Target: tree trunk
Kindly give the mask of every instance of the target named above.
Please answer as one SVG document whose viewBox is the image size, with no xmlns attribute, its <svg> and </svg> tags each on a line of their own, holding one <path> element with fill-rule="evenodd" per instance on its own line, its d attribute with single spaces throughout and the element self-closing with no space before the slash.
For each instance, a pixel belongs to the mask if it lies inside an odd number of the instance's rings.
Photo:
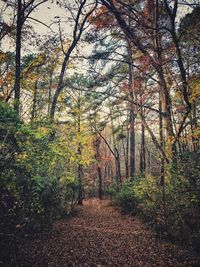
<svg viewBox="0 0 200 267">
<path fill-rule="evenodd" d="M 141 144 L 140 159 L 140 174 L 143 175 L 144 175 L 144 173 L 146 169 L 146 162 L 145 147 L 145 128 L 143 124 L 141 126 Z"/>
<path fill-rule="evenodd" d="M 83 203 L 83 167 L 81 163 L 78 163 L 78 205 L 82 205 Z M 78 117 L 77 128 L 78 134 L 80 137 L 81 127 L 81 120 L 80 113 L 79 111 L 78 113 Z M 82 153 L 82 146 L 80 142 L 78 145 L 78 151 L 77 151 L 79 156 L 79 160 L 81 159 Z M 80 97 L 78 100 L 78 110 L 80 111 Z"/>
<path fill-rule="evenodd" d="M 38 86 L 38 82 L 36 79 L 34 86 L 34 92 L 33 101 L 33 105 L 31 115 L 31 122 L 33 122 L 36 117 L 36 112 L 37 98 L 37 92 Z"/>
<path fill-rule="evenodd" d="M 122 138 L 122 144 L 124 157 L 125 171 L 126 180 L 128 180 L 129 174 L 128 160 L 128 156 L 125 144 L 126 141 L 126 145 L 127 144 L 127 140 L 125 140 L 125 143 L 124 140 Z"/>
<path fill-rule="evenodd" d="M 160 174 L 160 184 L 162 187 L 163 203 L 163 207 L 165 218 L 166 216 L 166 204 L 165 187 L 165 162 L 164 157 L 161 157 L 161 161 Z M 164 148 L 164 138 L 163 123 L 163 119 L 161 115 L 159 115 L 159 128 L 160 144 L 161 147 Z M 159 96 L 159 109 L 161 113 L 162 111 L 162 102 L 161 93 Z"/>
<path fill-rule="evenodd" d="M 130 110 L 130 179 L 132 179 L 133 181 L 135 174 L 135 115 L 133 110 Z"/>
<path fill-rule="evenodd" d="M 134 101 L 134 94 L 133 89 L 134 91 L 133 84 L 133 74 L 132 57 L 132 53 L 131 44 L 130 40 L 127 41 L 128 45 L 128 49 L 129 63 L 129 95 L 131 103 L 130 104 L 130 145 L 130 179 L 133 180 L 135 175 L 135 118 L 134 107 L 132 102 Z"/>
<path fill-rule="evenodd" d="M 116 147 L 114 148 L 116 156 L 115 158 L 116 168 L 116 177 L 117 189 L 119 190 L 120 187 L 122 182 L 121 175 L 121 170 L 120 157 L 118 149 Z"/>
<path fill-rule="evenodd" d="M 64 60 L 62 64 L 61 72 L 60 73 L 58 85 L 55 93 L 53 97 L 53 100 L 51 105 L 50 114 L 50 118 L 53 122 L 54 120 L 55 114 L 57 102 L 58 100 L 58 98 L 60 94 L 63 89 L 63 81 L 65 72 L 69 58 L 69 56 L 67 53 L 64 58 Z"/>
<path fill-rule="evenodd" d="M 104 194 L 103 190 L 102 175 L 101 164 L 100 166 L 101 160 L 100 149 L 100 145 L 101 141 L 100 138 L 97 137 L 96 140 L 95 145 L 96 149 L 96 153 L 95 157 L 97 161 L 97 168 L 99 184 L 99 199 L 103 199 L 103 194 Z"/>
<path fill-rule="evenodd" d="M 50 74 L 49 88 L 48 97 L 48 105 L 47 114 L 49 117 L 50 113 L 51 106 L 52 100 L 52 89 L 53 75 L 53 70 Z"/>
<path fill-rule="evenodd" d="M 15 64 L 15 74 L 14 93 L 14 97 L 15 101 L 14 104 L 14 108 L 19 117 L 20 113 L 20 87 L 21 69 L 21 42 L 22 24 L 23 24 L 22 19 L 22 1 L 20 0 L 18 0 L 17 11 L 17 20 L 16 39 L 16 45 Z"/>
<path fill-rule="evenodd" d="M 99 184 L 99 199 L 102 200 L 103 198 L 103 194 L 104 194 L 103 190 L 102 175 L 102 171 L 100 166 L 98 166 L 97 170 L 98 170 Z"/>
<path fill-rule="evenodd" d="M 130 140 L 128 125 L 127 126 L 127 137 L 126 148 L 127 162 L 127 167 L 128 179 L 129 177 L 129 170 L 130 172 L 129 167 L 129 140 L 130 142 L 129 138 Z"/>
<path fill-rule="evenodd" d="M 82 164 L 78 164 L 78 205 L 82 205 L 83 203 L 83 186 L 82 182 L 83 183 L 82 179 L 83 173 L 83 169 Z M 78 154 L 81 155 L 82 151 L 81 152 L 81 147 L 79 146 L 78 150 Z"/>
</svg>

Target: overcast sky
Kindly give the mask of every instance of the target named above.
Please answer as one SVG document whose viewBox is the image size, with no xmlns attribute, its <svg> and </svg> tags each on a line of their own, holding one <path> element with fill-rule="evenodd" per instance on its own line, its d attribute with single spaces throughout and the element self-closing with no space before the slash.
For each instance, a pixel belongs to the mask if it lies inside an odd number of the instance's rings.
<svg viewBox="0 0 200 267">
<path fill-rule="evenodd" d="M 42 22 L 42 23 L 37 22 L 30 19 L 26 22 L 26 24 L 28 23 L 33 26 L 36 33 L 42 35 L 55 32 L 59 33 L 58 32 L 58 25 L 54 23 L 52 23 L 56 21 L 55 17 L 60 17 L 61 20 L 66 22 L 67 20 L 67 14 L 66 10 L 65 10 L 51 1 L 49 0 L 48 2 L 43 4 L 36 9 L 30 16 L 31 17 L 37 20 Z M 13 13 L 12 13 L 11 9 L 7 9 L 7 10 L 3 12 L 3 17 L 5 21 L 10 25 L 9 21 L 12 21 L 13 17 Z M 10 44 L 8 39 L 4 38 L 4 42 L 0 45 L 3 50 L 11 50 L 11 52 L 14 48 L 12 44 Z M 71 32 L 70 31 L 71 27 L 70 27 L 69 23 L 62 23 L 62 27 L 64 28 L 66 34 Z M 0 11 L 5 5 L 5 3 L 1 0 L 0 1 Z M 41 23 L 47 24 L 45 25 L 51 25 L 52 32 L 48 27 L 47 27 Z M 27 49 L 31 49 L 31 47 L 27 47 Z"/>
<path fill-rule="evenodd" d="M 36 19 L 37 20 L 42 22 L 47 25 L 51 25 L 52 30 L 56 33 L 58 33 L 58 25 L 56 24 L 51 24 L 56 20 L 55 17 L 60 17 L 61 20 L 66 22 L 62 24 L 62 26 L 66 35 L 70 36 L 71 28 L 69 22 L 67 23 L 67 16 L 69 15 L 64 8 L 62 8 L 54 2 L 53 3 L 51 2 L 53 1 L 49 0 L 45 3 L 39 6 L 30 16 Z M 36 33 L 41 35 L 41 39 L 43 34 L 52 33 L 50 29 L 47 27 L 38 22 L 29 19 L 29 23 L 33 26 L 36 32 Z M 7 51 L 9 50 L 14 51 L 14 47 L 10 44 L 8 40 L 4 39 L 4 43 L 1 44 L 2 49 Z M 6 21 L 12 20 L 13 16 L 12 11 L 8 9 L 4 12 L 3 16 Z M 188 12 L 189 11 L 187 7 L 183 6 L 184 7 L 179 8 L 179 17 Z M 24 54 L 25 53 L 32 50 L 31 46 L 27 44 L 25 44 L 22 50 Z M 0 10 L 4 5 L 5 7 L 5 3 L 1 0 L 0 1 Z"/>
</svg>

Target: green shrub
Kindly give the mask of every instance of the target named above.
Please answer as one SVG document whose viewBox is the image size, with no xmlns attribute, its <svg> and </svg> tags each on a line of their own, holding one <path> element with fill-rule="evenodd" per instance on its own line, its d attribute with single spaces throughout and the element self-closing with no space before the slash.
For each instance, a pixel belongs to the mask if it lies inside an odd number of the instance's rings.
<svg viewBox="0 0 200 267">
<path fill-rule="evenodd" d="M 37 231 L 50 226 L 54 220 L 70 211 L 76 198 L 77 185 L 74 177 L 66 171 L 66 155 L 68 151 L 66 147 L 60 145 L 62 140 L 58 137 L 51 140 L 51 134 L 54 130 L 52 126 L 48 122 L 36 123 L 31 125 L 20 122 L 14 111 L 7 103 L 0 101 L 0 152 L 1 157 L 0 165 L 1 169 L 0 180 L 0 209 L 0 233 L 14 234 L 24 231 Z"/>
<path fill-rule="evenodd" d="M 106 192 L 106 193 L 110 198 L 110 199 L 112 203 L 115 199 L 116 201 L 116 197 L 118 193 L 117 187 L 114 185 L 110 185 L 112 186 L 109 186 Z"/>
<path fill-rule="evenodd" d="M 78 196 L 78 184 L 76 179 L 75 176 L 70 173 L 68 173 L 63 176 L 62 176 L 60 180 L 61 188 L 61 200 L 62 204 L 61 205 L 63 208 L 63 212 L 66 214 L 73 209 L 73 208 L 76 203 Z"/>
<path fill-rule="evenodd" d="M 135 195 L 138 201 L 138 209 L 140 217 L 152 225 L 159 229 L 164 223 L 165 225 L 165 208 L 163 196 L 163 189 L 160 185 L 160 179 L 151 175 L 146 175 L 146 177 L 142 177 L 135 188 L 134 189 Z M 165 187 L 167 184 L 167 179 L 165 182 Z"/>
<path fill-rule="evenodd" d="M 135 195 L 135 191 L 134 189 L 136 185 L 135 182 L 127 182 L 123 184 L 121 189 L 119 193 L 117 194 L 117 198 L 118 202 L 122 209 L 125 213 L 136 214 L 138 207 L 138 201 L 136 196 Z"/>
<path fill-rule="evenodd" d="M 177 155 L 176 166 L 174 163 L 168 166 L 168 170 L 165 177 L 164 188 L 160 183 L 160 177 L 154 177 L 150 175 L 146 175 L 146 177 L 142 177 L 133 182 L 124 184 L 118 194 L 113 194 L 117 200 L 123 211 L 133 214 L 135 214 L 145 220 L 149 224 L 156 228 L 156 229 L 161 236 L 169 237 L 177 241 L 185 242 L 200 245 L 200 163 L 200 152 L 188 152 L 190 151 Z"/>
<path fill-rule="evenodd" d="M 171 236 L 177 239 L 181 240 L 185 240 L 192 243 L 198 240 L 200 241 L 200 176 L 200 151 L 195 152 L 185 151 L 184 153 L 180 153 L 177 157 L 176 165 L 172 163 L 169 167 L 170 179 L 170 186 L 167 188 L 168 190 L 167 200 L 168 204 L 168 231 Z"/>
</svg>

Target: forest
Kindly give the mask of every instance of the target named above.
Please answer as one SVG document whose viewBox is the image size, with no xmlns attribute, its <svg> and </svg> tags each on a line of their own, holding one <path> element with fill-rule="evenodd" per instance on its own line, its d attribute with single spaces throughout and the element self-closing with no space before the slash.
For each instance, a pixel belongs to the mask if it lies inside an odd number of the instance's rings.
<svg viewBox="0 0 200 267">
<path fill-rule="evenodd" d="M 0 0 L 0 266 L 26 267 L 107 266 L 151 266 L 200 266 L 200 3 L 196 0 Z"/>
</svg>

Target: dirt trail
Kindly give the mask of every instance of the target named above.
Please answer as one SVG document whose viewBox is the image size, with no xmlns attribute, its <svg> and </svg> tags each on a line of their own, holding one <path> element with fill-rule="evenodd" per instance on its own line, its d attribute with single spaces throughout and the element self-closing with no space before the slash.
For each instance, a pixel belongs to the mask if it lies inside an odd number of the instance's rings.
<svg viewBox="0 0 200 267">
<path fill-rule="evenodd" d="M 103 267 L 104 266 L 112 267 L 117 266 L 131 267 L 172 266 L 174 267 L 179 266 L 183 267 L 196 266 L 200 266 L 200 261 L 191 256 L 188 252 L 183 250 L 176 246 L 166 242 L 162 242 L 155 238 L 150 230 L 147 230 L 143 224 L 136 218 L 120 214 L 115 208 L 109 206 L 108 201 L 101 201 L 95 199 L 85 201 L 83 207 L 81 207 L 77 215 L 68 220 L 59 221 L 55 226 L 57 231 L 49 237 L 26 241 L 24 246 L 21 250 L 22 257 L 25 259 L 23 266 L 40 267 L 56 267 L 79 266 Z"/>
</svg>

